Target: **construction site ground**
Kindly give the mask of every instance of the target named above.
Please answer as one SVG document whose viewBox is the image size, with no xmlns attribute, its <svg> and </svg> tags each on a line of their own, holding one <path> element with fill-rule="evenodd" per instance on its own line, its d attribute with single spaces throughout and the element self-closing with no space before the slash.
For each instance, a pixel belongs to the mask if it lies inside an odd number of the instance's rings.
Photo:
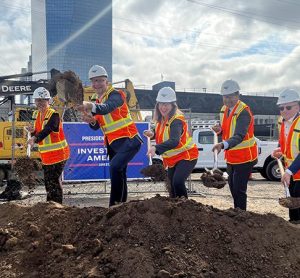
<svg viewBox="0 0 300 278">
<path fill-rule="evenodd" d="M 271 213 L 288 220 L 287 209 L 278 205 L 278 199 L 284 196 L 284 190 L 281 183 L 268 181 L 263 178 L 258 173 L 252 175 L 252 179 L 248 183 L 248 210 L 254 212 L 262 214 Z M 69 206 L 86 207 L 93 206 L 108 207 L 110 187 L 109 182 L 93 182 L 89 183 L 64 183 L 64 204 Z M 191 189 L 189 197 L 205 205 L 209 205 L 222 210 L 232 208 L 233 203 L 228 184 L 223 189 L 205 188 L 200 180 L 201 173 L 194 173 L 191 177 L 191 184 L 186 183 L 187 187 Z M 157 194 L 167 196 L 165 189 L 164 182 L 140 181 L 132 181 L 128 183 L 128 192 L 129 190 L 128 200 L 141 200 L 153 197 Z M 38 186 L 31 194 L 29 198 L 13 202 L 20 204 L 32 205 L 38 202 L 44 202 L 46 198 L 45 194 L 45 190 L 43 186 Z"/>
<path fill-rule="evenodd" d="M 249 183 L 248 194 L 248 212 L 232 208 L 232 200 L 227 184 L 222 190 L 206 188 L 197 180 L 200 174 L 192 174 L 191 188 L 194 193 L 190 195 L 189 200 L 167 198 L 163 183 L 143 182 L 129 182 L 129 202 L 108 209 L 109 183 L 65 184 L 64 189 L 65 196 L 63 205 L 52 202 L 45 202 L 46 197 L 44 187 L 38 186 L 29 198 L 20 201 L 4 202 L 0 203 L 0 277 L 11 278 L 17 277 L 34 278 L 46 277 L 53 278 L 124 278 L 202 278 L 207 277 L 218 278 L 247 277 L 268 278 L 278 277 L 295 278 L 300 277 L 300 226 L 288 222 L 288 210 L 278 205 L 278 198 L 283 196 L 283 188 L 279 182 L 267 182 L 256 173 Z"/>
</svg>

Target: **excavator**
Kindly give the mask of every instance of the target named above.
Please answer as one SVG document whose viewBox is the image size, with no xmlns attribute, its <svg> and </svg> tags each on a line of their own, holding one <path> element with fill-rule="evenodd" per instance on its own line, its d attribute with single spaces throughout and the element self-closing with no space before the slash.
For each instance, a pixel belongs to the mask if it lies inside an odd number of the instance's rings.
<svg viewBox="0 0 300 278">
<path fill-rule="evenodd" d="M 0 186 L 4 185 L 6 180 L 7 181 L 14 178 L 14 174 L 13 167 L 15 159 L 17 158 L 26 156 L 26 149 L 27 134 L 24 128 L 31 120 L 32 113 L 35 109 L 33 105 L 20 105 L 16 104 L 16 95 L 28 96 L 32 95 L 34 90 L 39 87 L 42 86 L 48 89 L 52 80 L 60 71 L 53 69 L 50 71 L 51 79 L 41 79 L 37 81 L 24 81 L 10 80 L 16 78 L 27 77 L 39 74 L 50 73 L 46 71 L 33 73 L 31 72 L 19 74 L 0 76 L 0 115 L 2 115 L 0 119 Z M 127 102 L 130 110 L 133 121 L 142 121 L 141 113 L 139 109 L 139 105 L 135 93 L 133 84 L 128 78 L 126 80 L 114 83 L 112 84 L 115 85 L 125 83 L 122 89 L 126 94 Z M 93 101 L 98 97 L 92 87 L 84 87 L 84 101 Z M 55 94 L 52 94 L 53 99 L 52 106 L 56 108 L 60 114 L 64 113 L 64 105 Z M 31 158 L 35 159 L 39 159 L 39 155 L 35 147 L 31 152 Z M 74 121 L 74 117 L 70 117 L 65 121 Z M 4 115 L 9 110 L 10 116 Z"/>
</svg>

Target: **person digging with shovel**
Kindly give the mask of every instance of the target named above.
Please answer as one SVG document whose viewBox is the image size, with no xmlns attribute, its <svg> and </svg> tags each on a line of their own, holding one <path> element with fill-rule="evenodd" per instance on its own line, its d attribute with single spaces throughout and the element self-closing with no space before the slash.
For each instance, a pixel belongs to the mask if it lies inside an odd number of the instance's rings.
<svg viewBox="0 0 300 278">
<path fill-rule="evenodd" d="M 277 103 L 280 112 L 280 116 L 278 120 L 279 136 L 279 147 L 272 152 L 272 156 L 278 159 L 283 156 L 286 168 L 286 169 L 281 179 L 282 183 L 288 185 L 288 190 L 293 201 L 293 206 L 289 208 L 289 221 L 296 224 L 300 224 L 300 150 L 300 96 L 298 92 L 292 89 L 286 89 L 280 93 Z"/>
<path fill-rule="evenodd" d="M 222 134 L 222 138 L 223 142 L 214 145 L 212 151 L 216 151 L 219 153 L 223 148 L 225 151 L 225 158 L 227 165 L 228 181 L 230 189 L 234 202 L 234 208 L 239 208 L 246 211 L 247 201 L 247 185 L 253 167 L 257 162 L 258 150 L 254 134 L 254 118 L 250 109 L 244 102 L 240 101 L 240 96 L 239 92 L 240 88 L 237 82 L 233 80 L 226 80 L 222 85 L 221 90 L 221 94 L 223 97 L 223 106 L 220 113 L 220 121 L 221 125 L 214 126 L 212 129 L 219 134 Z"/>
<path fill-rule="evenodd" d="M 54 201 L 61 204 L 63 200 L 63 193 L 61 176 L 64 168 L 64 166 L 70 155 L 69 147 L 64 134 L 62 122 L 58 113 L 52 108 L 50 106 L 49 102 L 51 98 L 49 91 L 43 87 L 39 87 L 34 91 L 33 96 L 37 110 L 33 116 L 35 120 L 34 127 L 28 125 L 27 130 L 31 132 L 31 137 L 27 142 L 32 148 L 35 143 L 38 143 L 38 148 L 43 166 L 45 186 L 47 194 L 47 201 Z"/>
<path fill-rule="evenodd" d="M 155 137 L 156 145 L 151 147 L 148 151 L 148 156 L 162 155 L 164 167 L 167 168 L 167 173 L 171 189 L 169 193 L 171 198 L 180 197 L 187 197 L 187 191 L 185 185 L 185 181 L 191 173 L 197 163 L 198 155 L 198 150 L 188 131 L 188 126 L 183 114 L 178 108 L 176 102 L 176 95 L 174 90 L 170 87 L 164 87 L 159 90 L 156 100 L 157 101 L 154 114 L 155 130 L 148 130 L 144 131 L 144 135 L 148 137 Z"/>
<path fill-rule="evenodd" d="M 127 201 L 128 190 L 127 185 L 127 167 L 129 163 L 139 151 L 143 142 L 140 136 L 137 128 L 131 117 L 125 94 L 122 90 L 116 90 L 108 81 L 108 74 L 103 66 L 95 65 L 90 68 L 88 75 L 93 87 L 98 95 L 95 103 L 84 101 L 81 106 L 74 107 L 83 113 L 83 121 L 87 122 L 92 130 L 97 130 L 101 129 L 104 135 L 104 140 L 109 158 L 110 166 L 110 170 L 111 188 L 109 204 L 110 207 Z"/>
</svg>

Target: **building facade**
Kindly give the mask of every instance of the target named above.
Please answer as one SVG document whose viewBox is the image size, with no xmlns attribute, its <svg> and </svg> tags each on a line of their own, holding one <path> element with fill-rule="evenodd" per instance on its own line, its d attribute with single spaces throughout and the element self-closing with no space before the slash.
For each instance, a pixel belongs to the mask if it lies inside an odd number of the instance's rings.
<svg viewBox="0 0 300 278">
<path fill-rule="evenodd" d="M 33 72 L 49 70 L 55 68 L 61 71 L 71 70 L 78 74 L 82 81 L 85 85 L 89 84 L 88 75 L 88 70 L 92 65 L 97 64 L 104 66 L 109 74 L 109 79 L 112 80 L 112 0 L 91 0 L 87 1 L 77 0 L 31 0 L 32 30 L 32 68 Z M 51 77 L 48 74 L 47 78 Z"/>
</svg>

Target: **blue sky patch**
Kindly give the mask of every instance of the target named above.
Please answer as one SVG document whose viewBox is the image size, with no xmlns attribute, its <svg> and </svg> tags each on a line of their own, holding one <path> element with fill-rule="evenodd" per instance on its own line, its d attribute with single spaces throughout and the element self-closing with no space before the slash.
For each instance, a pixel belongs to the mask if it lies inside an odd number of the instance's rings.
<svg viewBox="0 0 300 278">
<path fill-rule="evenodd" d="M 254 55 L 262 55 L 275 56 L 282 57 L 289 53 L 293 51 L 293 49 L 298 45 L 294 44 L 289 44 L 282 42 L 280 42 L 279 38 L 276 38 L 276 41 L 273 37 L 259 42 L 244 50 L 239 51 L 226 54 L 221 56 L 222 59 L 229 59 L 238 57 L 242 57 Z"/>
</svg>

